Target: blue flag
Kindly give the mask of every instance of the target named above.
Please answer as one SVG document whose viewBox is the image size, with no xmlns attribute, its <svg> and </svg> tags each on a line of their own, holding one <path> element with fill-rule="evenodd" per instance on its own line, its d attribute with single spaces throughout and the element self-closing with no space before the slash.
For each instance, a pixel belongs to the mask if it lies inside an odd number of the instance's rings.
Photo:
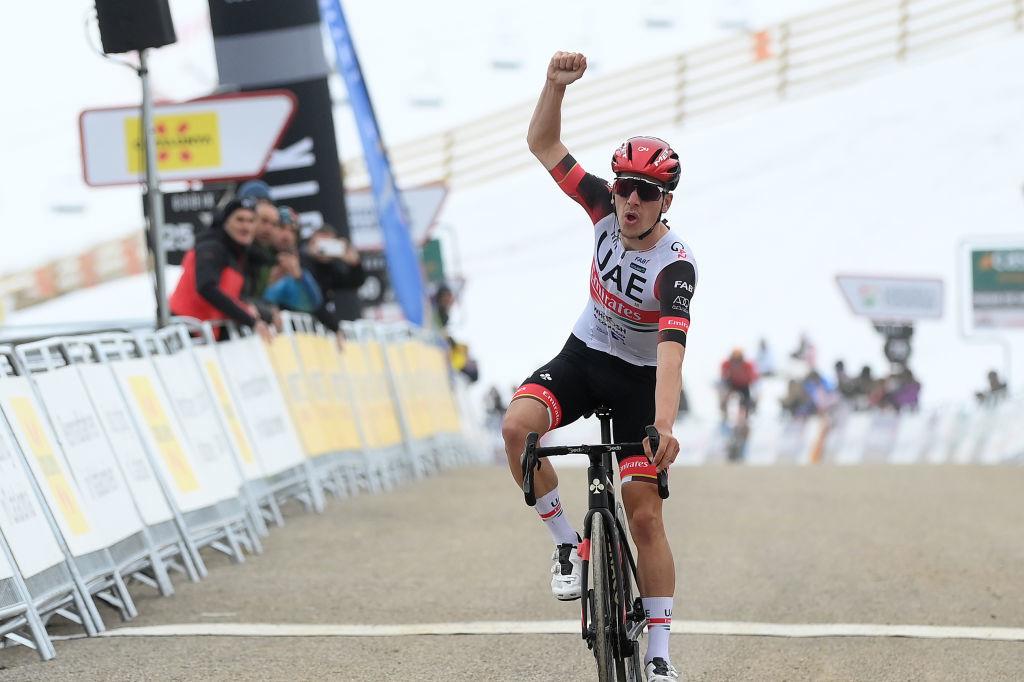
<svg viewBox="0 0 1024 682">
<path fill-rule="evenodd" d="M 366 163 L 370 176 L 379 224 L 383 233 L 388 271 L 393 290 L 407 320 L 417 325 L 423 325 L 423 286 L 419 260 L 410 235 L 409 225 L 380 135 L 378 125 L 342 9 L 340 0 L 320 0 L 321 17 L 328 25 L 335 48 L 337 70 L 345 83 L 361 139 Z"/>
</svg>

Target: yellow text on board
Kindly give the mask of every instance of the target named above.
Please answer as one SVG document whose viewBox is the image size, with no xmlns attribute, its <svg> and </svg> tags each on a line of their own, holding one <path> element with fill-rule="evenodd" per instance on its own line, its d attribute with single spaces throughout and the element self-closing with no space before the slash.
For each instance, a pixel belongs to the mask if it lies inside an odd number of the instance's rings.
<svg viewBox="0 0 1024 682">
<path fill-rule="evenodd" d="M 219 133 L 218 117 L 215 111 L 184 114 L 156 116 L 155 122 L 158 170 L 168 171 L 211 168 L 221 165 L 221 141 Z M 131 173 L 144 173 L 144 150 L 141 140 L 141 126 L 139 117 L 127 117 L 124 122 L 128 168 Z"/>
<path fill-rule="evenodd" d="M 28 449 L 33 453 L 46 480 L 52 496 L 71 533 L 77 536 L 90 532 L 90 527 L 82 512 L 77 496 L 71 487 L 59 463 L 51 440 L 44 431 L 40 417 L 35 407 L 28 398 L 19 396 L 10 399 L 13 411 L 28 441 Z"/>
<path fill-rule="evenodd" d="M 254 463 L 253 453 L 248 440 L 244 432 L 219 368 L 215 361 L 206 361 L 205 368 L 209 379 L 229 425 L 236 445 L 242 457 L 246 463 Z"/>
<path fill-rule="evenodd" d="M 199 489 L 199 484 L 194 472 L 171 426 L 165 411 L 148 376 L 140 375 L 134 375 L 127 378 L 132 395 L 142 412 L 146 422 L 178 490 L 183 493 L 190 493 Z"/>
</svg>

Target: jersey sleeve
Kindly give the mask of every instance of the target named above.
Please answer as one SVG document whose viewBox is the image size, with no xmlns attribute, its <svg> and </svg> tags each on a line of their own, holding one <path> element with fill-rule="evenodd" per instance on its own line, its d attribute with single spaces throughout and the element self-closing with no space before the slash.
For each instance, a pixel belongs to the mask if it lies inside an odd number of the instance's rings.
<svg viewBox="0 0 1024 682">
<path fill-rule="evenodd" d="M 655 288 L 656 294 L 660 302 L 659 334 L 658 339 L 659 343 L 667 341 L 677 342 L 685 347 L 690 324 L 690 304 L 696 284 L 696 270 L 692 262 L 685 260 L 677 260 L 662 269 L 658 276 Z"/>
<path fill-rule="evenodd" d="M 611 192 L 610 188 L 606 181 L 585 171 L 571 154 L 567 154 L 550 172 L 553 178 L 564 193 L 582 206 L 587 212 L 594 224 L 613 212 Z"/>
</svg>

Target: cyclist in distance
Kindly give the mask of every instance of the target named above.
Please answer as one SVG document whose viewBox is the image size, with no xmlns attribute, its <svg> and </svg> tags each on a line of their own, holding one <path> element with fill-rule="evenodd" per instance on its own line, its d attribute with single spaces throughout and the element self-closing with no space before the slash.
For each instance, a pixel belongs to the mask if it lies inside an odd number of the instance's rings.
<svg viewBox="0 0 1024 682">
<path fill-rule="evenodd" d="M 752 393 L 752 387 L 759 378 L 757 371 L 753 364 L 746 359 L 742 349 L 736 348 L 731 353 L 729 357 L 722 362 L 720 375 L 722 396 L 720 404 L 723 422 L 727 419 L 728 405 L 730 398 L 734 395 L 738 397 L 740 410 L 739 423 L 745 424 L 754 405 Z"/>
<path fill-rule="evenodd" d="M 690 323 L 690 303 L 696 283 L 696 266 L 691 249 L 668 226 L 662 216 L 670 207 L 681 171 L 678 155 L 661 138 L 631 137 L 614 151 L 611 164 L 615 179 L 610 183 L 585 171 L 561 142 L 561 106 L 566 87 L 583 76 L 587 65 L 585 55 L 558 51 L 549 62 L 547 77 L 529 127 L 528 146 L 564 193 L 584 208 L 594 227 L 594 249 L 590 279 L 590 298 L 562 350 L 523 382 L 507 409 L 501 430 L 513 478 L 522 485 L 520 461 L 528 432 L 543 433 L 572 422 L 601 404 L 612 408 L 615 442 L 644 441 L 648 456 L 628 456 L 619 460 L 622 498 L 638 557 L 638 584 L 649 620 L 649 643 L 645 658 L 647 678 L 653 682 L 679 679 L 670 661 L 668 644 L 675 584 L 675 565 L 663 523 L 662 501 L 657 492 L 657 474 L 675 461 L 680 447 L 672 432 L 678 409 L 686 338 Z M 545 458 L 535 475 L 536 509 L 554 539 L 551 589 L 557 599 L 570 600 L 581 597 L 581 561 L 576 550 L 579 538 L 559 500 L 557 475 Z M 643 427 L 653 424 L 661 435 L 659 449 L 651 454 Z"/>
</svg>

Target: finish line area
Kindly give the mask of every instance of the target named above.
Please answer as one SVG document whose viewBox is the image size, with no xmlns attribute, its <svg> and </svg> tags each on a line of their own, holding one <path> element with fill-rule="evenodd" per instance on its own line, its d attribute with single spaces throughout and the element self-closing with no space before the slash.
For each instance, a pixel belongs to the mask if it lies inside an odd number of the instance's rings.
<svg viewBox="0 0 1024 682">
<path fill-rule="evenodd" d="M 104 632 L 102 637 L 184 637 L 207 636 L 238 637 L 393 637 L 482 635 L 579 634 L 580 627 L 577 621 L 546 621 L 438 623 L 379 625 L 334 624 L 197 623 L 143 627 L 123 627 Z M 856 624 L 801 624 L 677 621 L 671 625 L 674 634 L 699 635 L 808 638 L 829 637 L 893 637 L 931 639 L 964 639 L 994 641 L 1024 641 L 1024 628 L 947 627 L 939 626 Z"/>
<path fill-rule="evenodd" d="M 862 466 L 684 467 L 672 470 L 672 496 L 665 502 L 666 524 L 676 559 L 677 583 L 671 654 L 687 680 L 1024 680 L 1024 549 L 1018 535 L 1024 523 L 1024 468 L 1010 467 L 866 465 Z M 113 679 L 238 680 L 593 680 L 594 658 L 579 635 L 579 602 L 558 603 L 549 593 L 550 539 L 503 468 L 483 466 L 448 471 L 383 493 L 333 501 L 322 515 L 284 508 L 286 525 L 268 537 L 264 553 L 237 565 L 210 553 L 208 578 L 198 583 L 178 582 L 175 596 L 165 599 L 138 589 L 139 617 L 123 625 L 111 614 L 111 629 L 100 637 L 80 638 L 69 628 L 56 659 L 44 664 L 24 646 L 0 650 L 0 680 L 96 681 Z M 563 507 L 577 525 L 586 507 L 578 470 L 562 470 Z"/>
</svg>

